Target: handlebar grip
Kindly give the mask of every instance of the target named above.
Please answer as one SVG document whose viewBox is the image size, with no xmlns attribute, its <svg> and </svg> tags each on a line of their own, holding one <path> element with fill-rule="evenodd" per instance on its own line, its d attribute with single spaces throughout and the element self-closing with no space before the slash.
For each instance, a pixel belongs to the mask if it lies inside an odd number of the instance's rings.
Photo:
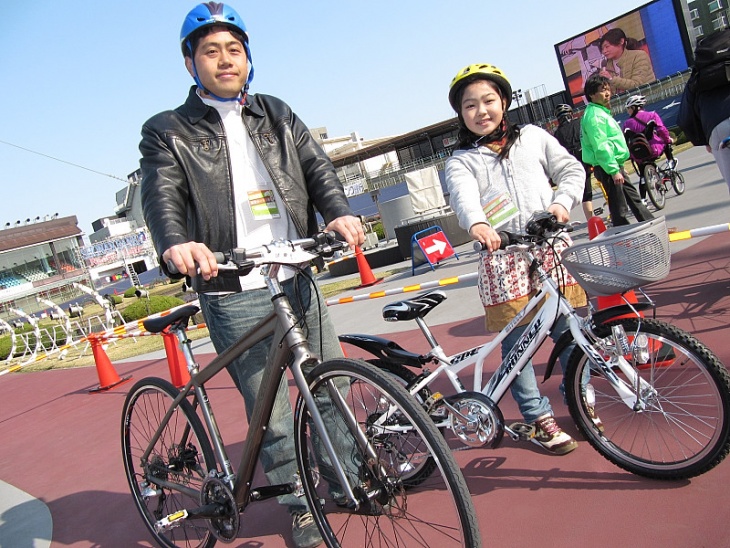
<svg viewBox="0 0 730 548">
<path fill-rule="evenodd" d="M 224 264 L 227 262 L 227 258 L 223 252 L 213 252 L 215 259 L 218 264 Z M 166 263 L 167 268 L 171 275 L 175 275 L 180 273 L 174 263 L 170 259 Z"/>
<path fill-rule="evenodd" d="M 508 232 L 498 232 L 500 239 L 500 244 L 499 249 L 503 250 L 509 245 L 511 240 Z M 476 240 L 473 244 L 473 249 L 476 251 L 486 251 L 487 249 L 483 243 Z"/>
</svg>

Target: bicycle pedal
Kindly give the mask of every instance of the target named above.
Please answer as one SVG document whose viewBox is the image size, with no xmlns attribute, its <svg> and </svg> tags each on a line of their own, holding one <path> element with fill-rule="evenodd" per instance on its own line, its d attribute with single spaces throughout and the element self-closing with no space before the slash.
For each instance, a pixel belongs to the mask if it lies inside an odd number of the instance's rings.
<svg viewBox="0 0 730 548">
<path fill-rule="evenodd" d="M 157 521 L 154 525 L 156 532 L 161 533 L 167 531 L 173 528 L 181 525 L 181 521 L 185 520 L 188 516 L 187 510 L 184 509 L 168 515 Z"/>
<path fill-rule="evenodd" d="M 424 408 L 428 414 L 432 414 L 437 406 L 439 406 L 444 397 L 440 392 L 433 392 L 424 402 Z"/>
<path fill-rule="evenodd" d="M 517 422 L 509 425 L 506 429 L 512 438 L 516 441 L 530 441 L 535 435 L 536 430 L 534 426 L 530 424 Z"/>
</svg>

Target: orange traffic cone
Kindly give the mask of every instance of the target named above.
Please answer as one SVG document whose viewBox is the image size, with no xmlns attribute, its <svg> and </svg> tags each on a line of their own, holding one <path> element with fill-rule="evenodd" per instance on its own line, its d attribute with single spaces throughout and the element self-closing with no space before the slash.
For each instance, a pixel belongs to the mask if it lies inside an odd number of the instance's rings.
<svg viewBox="0 0 730 548">
<path fill-rule="evenodd" d="M 365 257 L 363 252 L 359 246 L 355 246 L 355 254 L 360 275 L 361 281 L 361 285 L 357 288 L 368 287 L 374 285 L 382 281 L 382 279 L 376 279 Z"/>
<path fill-rule="evenodd" d="M 616 294 L 608 296 L 600 296 L 596 297 L 597 301 L 597 310 L 603 310 L 615 306 L 626 304 L 627 301 L 632 304 L 638 303 L 637 297 L 632 289 L 622 294 Z M 606 227 L 602 219 L 597 216 L 593 216 L 588 221 L 588 229 L 589 239 L 593 239 L 600 234 L 606 231 Z M 628 317 L 633 317 L 633 314 L 626 314 L 628 315 L 617 316 L 613 319 L 618 319 Z"/>
<path fill-rule="evenodd" d="M 119 376 L 112 365 L 103 347 L 101 340 L 97 336 L 92 336 L 88 338 L 91 345 L 93 354 L 100 383 L 98 387 L 88 391 L 92 393 L 108 390 L 131 379 L 131 375 L 121 378 Z"/>
<path fill-rule="evenodd" d="M 191 379 L 187 368 L 187 363 L 178 343 L 177 337 L 172 332 L 163 332 L 162 335 L 167 358 L 171 381 L 176 388 L 182 388 Z"/>
</svg>

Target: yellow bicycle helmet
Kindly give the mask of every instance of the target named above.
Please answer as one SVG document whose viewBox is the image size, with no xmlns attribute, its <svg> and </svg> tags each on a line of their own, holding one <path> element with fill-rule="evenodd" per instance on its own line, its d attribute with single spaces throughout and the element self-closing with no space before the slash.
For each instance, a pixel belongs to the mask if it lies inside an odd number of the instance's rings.
<svg viewBox="0 0 730 548">
<path fill-rule="evenodd" d="M 458 113 L 459 111 L 458 105 L 455 104 L 458 93 L 466 85 L 478 79 L 484 79 L 492 81 L 500 88 L 506 101 L 506 110 L 510 106 L 512 99 L 512 89 L 508 79 L 502 70 L 495 66 L 490 64 L 472 64 L 460 70 L 451 82 L 449 92 L 449 101 L 453 109 Z"/>
</svg>

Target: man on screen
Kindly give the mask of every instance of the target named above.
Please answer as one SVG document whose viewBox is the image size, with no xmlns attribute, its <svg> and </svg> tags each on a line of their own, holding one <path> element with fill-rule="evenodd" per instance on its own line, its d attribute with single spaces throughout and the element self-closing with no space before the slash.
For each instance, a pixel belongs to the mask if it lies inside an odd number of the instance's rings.
<svg viewBox="0 0 730 548">
<path fill-rule="evenodd" d="M 649 55 L 639 46 L 638 41 L 632 38 L 628 38 L 621 28 L 614 28 L 605 33 L 599 42 L 600 50 L 606 60 L 605 66 L 600 70 L 599 75 L 607 77 L 613 93 L 619 93 L 656 80 Z"/>
</svg>

